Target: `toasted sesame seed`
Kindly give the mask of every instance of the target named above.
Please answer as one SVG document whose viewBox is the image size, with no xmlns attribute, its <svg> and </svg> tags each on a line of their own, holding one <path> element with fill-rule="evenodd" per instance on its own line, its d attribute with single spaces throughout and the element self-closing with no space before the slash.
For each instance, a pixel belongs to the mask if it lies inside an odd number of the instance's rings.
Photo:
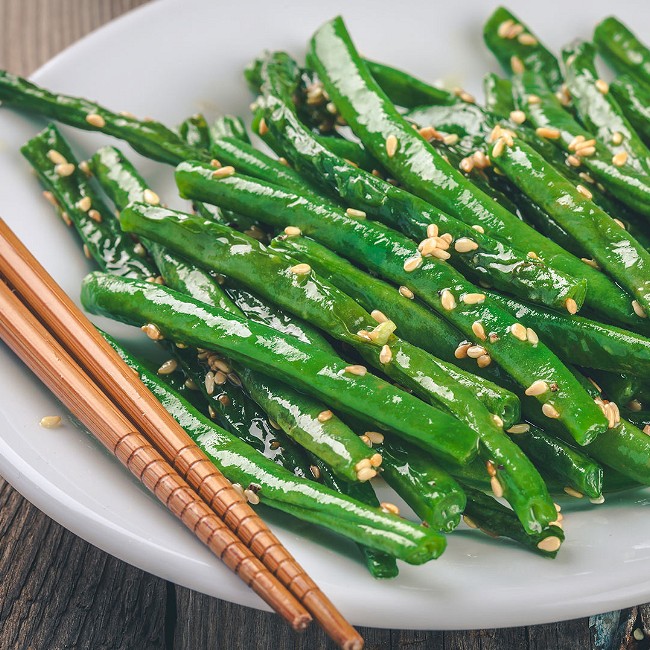
<svg viewBox="0 0 650 650">
<path fill-rule="evenodd" d="M 584 497 L 584 494 L 576 490 L 571 487 L 568 486 L 563 488 L 564 492 L 568 495 L 579 499 Z"/>
<path fill-rule="evenodd" d="M 552 404 L 548 403 L 544 403 L 542 406 L 542 413 L 547 417 L 552 419 L 556 419 L 560 417 L 560 413 L 557 410 Z"/>
<path fill-rule="evenodd" d="M 596 140 L 592 138 L 587 140 L 582 136 L 578 136 L 583 138 L 577 141 L 575 146 L 575 150 L 578 155 L 582 155 L 581 152 L 584 149 L 591 148 L 596 145 Z"/>
<path fill-rule="evenodd" d="M 326 410 L 322 411 L 318 414 L 317 418 L 319 422 L 323 423 L 329 420 L 333 417 L 333 414 L 331 410 Z"/>
<path fill-rule="evenodd" d="M 646 424 L 642 430 L 644 434 L 649 435 L 650 435 L 650 424 Z"/>
<path fill-rule="evenodd" d="M 188 390 L 198 390 L 198 387 L 196 383 L 192 378 L 189 378 L 185 380 L 184 385 Z"/>
<path fill-rule="evenodd" d="M 534 94 L 528 94 L 526 102 L 530 105 L 540 104 L 542 99 L 538 96 Z"/>
<path fill-rule="evenodd" d="M 559 537 L 554 536 L 550 536 L 541 540 L 537 545 L 537 549 L 547 552 L 554 552 L 558 551 L 561 546 L 561 541 Z"/>
<path fill-rule="evenodd" d="M 245 496 L 243 487 L 238 483 L 233 483 L 232 486 L 233 490 L 241 497 L 239 498 L 245 499 L 246 497 Z"/>
<path fill-rule="evenodd" d="M 456 306 L 456 301 L 452 292 L 446 289 L 441 292 L 441 303 L 443 308 L 448 311 L 454 309 Z"/>
<path fill-rule="evenodd" d="M 508 31 L 507 38 L 509 39 L 513 39 L 517 37 L 524 32 L 524 26 L 519 23 L 514 23 Z"/>
<path fill-rule="evenodd" d="M 380 507 L 384 512 L 396 515 L 400 515 L 400 511 L 398 507 L 394 504 L 387 502 L 382 502 L 381 504 L 380 502 Z"/>
<path fill-rule="evenodd" d="M 315 480 L 319 480 L 321 476 L 321 474 L 320 470 L 318 466 L 314 464 L 310 465 L 310 471 L 312 475 Z"/>
<path fill-rule="evenodd" d="M 292 236 L 300 236 L 302 233 L 301 229 L 297 227 L 293 226 L 288 226 L 284 228 L 284 234 L 291 237 Z"/>
<path fill-rule="evenodd" d="M 595 86 L 598 91 L 603 94 L 607 94 L 609 91 L 609 87 L 608 83 L 604 81 L 605 80 L 598 78 L 595 83 Z"/>
<path fill-rule="evenodd" d="M 151 323 L 142 326 L 141 329 L 150 339 L 155 340 L 161 340 L 164 338 L 162 334 L 156 325 Z"/>
<path fill-rule="evenodd" d="M 83 250 L 84 256 L 88 259 L 92 259 L 92 256 L 89 248 L 87 244 L 84 243 L 83 246 Z"/>
<path fill-rule="evenodd" d="M 86 212 L 91 209 L 92 203 L 91 199 L 89 196 L 85 196 L 76 203 L 76 207 L 81 210 L 81 211 Z"/>
<path fill-rule="evenodd" d="M 382 433 L 374 431 L 369 431 L 365 432 L 365 434 L 371 441 L 374 444 L 382 444 L 384 441 L 384 436 Z"/>
<path fill-rule="evenodd" d="M 267 132 L 268 134 L 268 127 L 266 123 L 264 118 L 262 118 L 259 123 L 258 128 L 258 133 L 262 138 Z"/>
<path fill-rule="evenodd" d="M 523 33 L 518 36 L 518 42 L 523 45 L 528 46 L 533 46 L 538 43 L 537 39 L 531 34 L 527 33 Z"/>
<path fill-rule="evenodd" d="M 346 214 L 347 216 L 352 218 L 363 219 L 367 216 L 365 212 L 361 210 L 359 210 L 352 208 L 347 208 L 346 210 Z"/>
<path fill-rule="evenodd" d="M 508 38 L 508 34 L 515 23 L 512 19 L 507 19 L 501 23 L 497 29 L 497 33 L 499 37 L 504 38 Z"/>
<path fill-rule="evenodd" d="M 59 163 L 55 165 L 55 171 L 59 176 L 63 177 L 67 177 L 73 174 L 75 170 L 74 164 L 70 163 Z"/>
<path fill-rule="evenodd" d="M 365 467 L 357 472 L 357 478 L 360 482 L 364 482 L 369 480 L 375 477 L 378 473 L 371 467 Z"/>
<path fill-rule="evenodd" d="M 578 167 L 582 164 L 580 160 L 577 156 L 573 155 L 569 155 L 566 159 L 569 164 L 574 167 Z"/>
<path fill-rule="evenodd" d="M 612 144 L 616 145 L 620 145 L 623 141 L 623 135 L 619 132 L 614 132 L 612 135 Z"/>
<path fill-rule="evenodd" d="M 219 179 L 229 177 L 235 174 L 235 168 L 232 166 L 226 166 L 215 169 L 212 173 L 212 178 Z"/>
<path fill-rule="evenodd" d="M 363 434 L 359 436 L 359 439 L 367 446 L 371 448 L 372 446 L 372 442 L 369 437 L 364 434 Z"/>
<path fill-rule="evenodd" d="M 475 335 L 481 340 L 486 340 L 486 335 L 484 327 L 480 321 L 475 321 L 472 325 L 472 330 Z"/>
<path fill-rule="evenodd" d="M 491 356 L 487 354 L 483 355 L 482 355 L 476 360 L 479 368 L 484 368 L 490 365 L 492 361 Z"/>
<path fill-rule="evenodd" d="M 420 267 L 423 261 L 423 257 L 419 255 L 410 258 L 405 261 L 403 267 L 405 272 L 411 272 Z"/>
<path fill-rule="evenodd" d="M 616 218 L 613 218 L 614 222 L 621 228 L 624 230 L 626 229 L 625 225 L 620 219 Z"/>
<path fill-rule="evenodd" d="M 480 304 L 484 302 L 485 298 L 485 294 L 477 293 L 467 293 L 462 296 L 462 302 L 468 305 L 476 304 Z"/>
<path fill-rule="evenodd" d="M 642 318 L 647 318 L 647 314 L 643 308 L 637 300 L 633 300 L 632 302 L 632 306 L 634 311 L 636 315 Z"/>
<path fill-rule="evenodd" d="M 582 185 L 580 184 L 576 186 L 576 190 L 585 197 L 590 200 L 594 197 L 593 196 L 592 192 Z"/>
<path fill-rule="evenodd" d="M 87 213 L 90 218 L 94 221 L 98 223 L 102 223 L 102 216 L 100 212 L 95 209 L 89 209 Z"/>
<path fill-rule="evenodd" d="M 204 383 L 206 391 L 208 395 L 212 395 L 214 391 L 215 384 L 214 379 L 214 373 L 210 370 L 206 375 L 204 379 Z"/>
<path fill-rule="evenodd" d="M 379 310 L 374 310 L 371 312 L 371 316 L 376 322 L 381 323 L 387 322 L 389 320 L 387 316 L 382 312 Z"/>
<path fill-rule="evenodd" d="M 427 126 L 418 130 L 419 135 L 423 137 L 425 140 L 430 141 L 433 139 L 442 140 L 443 136 L 434 128 L 431 126 Z"/>
<path fill-rule="evenodd" d="M 400 286 L 398 290 L 398 291 L 402 296 L 412 300 L 415 296 L 414 294 L 408 287 L 404 286 Z"/>
<path fill-rule="evenodd" d="M 85 121 L 92 126 L 100 129 L 104 127 L 106 123 L 104 118 L 100 115 L 95 113 L 86 115 Z"/>
<path fill-rule="evenodd" d="M 226 374 L 232 373 L 232 368 L 224 359 L 216 358 L 212 363 L 213 369 L 218 370 Z"/>
<path fill-rule="evenodd" d="M 578 145 L 586 140 L 585 136 L 583 135 L 576 135 L 569 144 L 568 147 L 569 151 L 574 151 Z"/>
<path fill-rule="evenodd" d="M 283 165 L 283 166 L 290 167 L 290 165 L 287 159 L 283 157 L 279 157 L 277 160 L 277 162 Z"/>
<path fill-rule="evenodd" d="M 516 124 L 519 125 L 523 124 L 526 120 L 526 115 L 524 111 L 518 110 L 512 110 L 509 115 L 510 119 Z"/>
<path fill-rule="evenodd" d="M 62 422 L 62 417 L 57 415 L 55 416 L 46 416 L 41 419 L 39 423 L 41 427 L 50 429 L 52 428 L 56 428 L 60 426 Z"/>
<path fill-rule="evenodd" d="M 470 518 L 466 515 L 463 515 L 462 518 L 465 524 L 470 528 L 474 529 L 478 529 L 478 525 Z"/>
<path fill-rule="evenodd" d="M 498 427 L 502 428 L 504 424 L 502 418 L 495 414 L 492 414 L 491 417 L 493 421 Z"/>
<path fill-rule="evenodd" d="M 499 138 L 494 145 L 492 150 L 491 157 L 495 159 L 499 157 L 502 153 L 504 149 L 505 145 L 505 141 L 503 138 Z"/>
<path fill-rule="evenodd" d="M 178 366 L 178 362 L 174 359 L 169 359 L 162 364 L 158 369 L 157 373 L 160 375 L 167 375 L 172 373 L 176 370 Z"/>
<path fill-rule="evenodd" d="M 460 253 L 464 253 L 472 251 L 478 249 L 478 244 L 470 238 L 463 237 L 457 240 L 454 245 L 455 250 Z"/>
<path fill-rule="evenodd" d="M 474 167 L 474 163 L 473 159 L 469 157 L 465 157 L 459 162 L 459 167 L 463 172 L 468 173 L 472 171 Z"/>
<path fill-rule="evenodd" d="M 395 154 L 397 150 L 398 146 L 398 140 L 395 135 L 391 134 L 386 138 L 385 145 L 386 151 L 389 158 L 392 158 Z"/>
<path fill-rule="evenodd" d="M 236 386 L 241 386 L 242 384 L 240 379 L 236 373 L 229 373 L 227 376 L 227 380 L 232 384 Z"/>
<path fill-rule="evenodd" d="M 593 155 L 596 151 L 595 147 L 593 146 L 585 146 L 578 149 L 576 149 L 576 154 L 581 157 L 587 157 Z"/>
<path fill-rule="evenodd" d="M 210 162 L 210 166 L 211 166 L 215 168 L 220 168 L 222 167 L 222 163 L 217 159 L 212 159 Z"/>
<path fill-rule="evenodd" d="M 510 63 L 513 74 L 522 74 L 525 70 L 525 66 L 520 58 L 516 56 L 512 56 L 510 59 Z"/>
<path fill-rule="evenodd" d="M 520 434 L 527 433 L 530 429 L 530 425 L 526 423 L 521 423 L 519 424 L 514 424 L 511 428 L 507 429 L 507 432 L 513 434 Z"/>
<path fill-rule="evenodd" d="M 526 332 L 528 341 L 534 346 L 538 344 L 539 340 L 539 338 L 535 331 L 531 328 L 526 328 Z"/>
<path fill-rule="evenodd" d="M 629 401 L 627 405 L 628 409 L 634 412 L 637 412 L 642 410 L 642 406 L 641 402 L 637 399 L 631 399 L 633 400 Z"/>
<path fill-rule="evenodd" d="M 477 224 L 472 226 L 473 229 L 482 234 L 486 233 L 485 232 L 484 228 L 481 226 Z"/>
<path fill-rule="evenodd" d="M 471 345 L 467 350 L 467 355 L 469 358 L 476 359 L 486 354 L 487 352 L 485 348 L 479 345 Z"/>
<path fill-rule="evenodd" d="M 59 204 L 53 193 L 49 191 L 46 190 L 42 192 L 43 197 L 53 206 L 57 208 L 59 207 Z"/>
<path fill-rule="evenodd" d="M 388 345 L 384 345 L 381 350 L 379 355 L 379 359 L 380 363 L 385 364 L 389 363 L 392 359 L 392 353 L 391 349 Z"/>
<path fill-rule="evenodd" d="M 351 365 L 345 367 L 344 372 L 355 375 L 360 376 L 365 376 L 367 373 L 367 368 L 361 365 Z"/>
<path fill-rule="evenodd" d="M 504 493 L 501 484 L 496 476 L 491 476 L 490 483 L 492 491 L 495 497 L 498 498 L 502 497 Z"/>
<path fill-rule="evenodd" d="M 612 164 L 618 167 L 623 166 L 627 161 L 628 157 L 628 153 L 626 151 L 622 151 L 615 154 L 612 158 Z"/>
<path fill-rule="evenodd" d="M 496 468 L 494 462 L 490 460 L 487 460 L 485 464 L 486 468 L 486 470 L 489 476 L 492 477 L 496 476 L 497 474 Z"/>
<path fill-rule="evenodd" d="M 304 263 L 300 263 L 290 268 L 290 272 L 296 275 L 305 275 L 311 273 L 311 268 L 309 264 Z"/>
<path fill-rule="evenodd" d="M 260 503 L 260 499 L 258 495 L 255 491 L 250 489 L 244 490 L 244 495 L 249 504 L 256 505 Z"/>
<path fill-rule="evenodd" d="M 549 386 L 545 381 L 541 380 L 537 380 L 530 385 L 525 391 L 525 394 L 529 396 L 538 396 L 545 393 L 549 390 Z"/>
<path fill-rule="evenodd" d="M 65 164 L 69 161 L 59 152 L 51 148 L 47 153 L 47 157 L 52 163 L 56 165 L 61 164 Z"/>
<path fill-rule="evenodd" d="M 570 314 L 573 315 L 577 313 L 578 309 L 578 307 L 576 301 L 572 298 L 568 298 L 565 302 L 565 307 Z"/>
<path fill-rule="evenodd" d="M 431 256 L 441 260 L 447 260 L 452 256 L 448 252 L 440 248 L 434 248 L 431 252 Z"/>
<path fill-rule="evenodd" d="M 550 139 L 558 139 L 561 134 L 559 129 L 550 127 L 540 127 L 536 129 L 536 135 L 543 138 Z"/>
<path fill-rule="evenodd" d="M 427 225 L 427 236 L 428 238 L 437 237 L 439 232 L 438 225 L 432 223 Z"/>
<path fill-rule="evenodd" d="M 448 146 L 452 146 L 458 142 L 460 137 L 456 134 L 449 134 L 445 136 L 444 136 L 443 140 L 444 144 Z"/>
<path fill-rule="evenodd" d="M 642 641 L 645 637 L 643 630 L 639 628 L 635 628 L 633 632 L 633 636 L 636 641 Z"/>
<path fill-rule="evenodd" d="M 158 195 L 153 191 L 148 188 L 144 190 L 143 195 L 144 202 L 145 202 L 151 205 L 157 205 L 160 203 L 160 199 Z"/>
<path fill-rule="evenodd" d="M 218 396 L 218 400 L 221 404 L 225 406 L 229 406 L 231 402 L 231 401 L 228 395 L 223 394 Z"/>
<path fill-rule="evenodd" d="M 380 467 L 383 461 L 383 458 L 380 453 L 375 453 L 370 459 L 371 464 L 373 468 L 377 468 Z"/>
<path fill-rule="evenodd" d="M 468 349 L 473 346 L 471 343 L 463 342 L 457 347 L 454 353 L 455 358 L 460 359 L 466 358 Z"/>
</svg>

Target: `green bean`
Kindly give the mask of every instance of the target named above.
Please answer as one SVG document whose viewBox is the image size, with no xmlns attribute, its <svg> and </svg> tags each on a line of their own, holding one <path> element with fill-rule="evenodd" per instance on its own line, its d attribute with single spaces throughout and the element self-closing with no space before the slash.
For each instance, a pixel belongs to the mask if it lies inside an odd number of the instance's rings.
<svg viewBox="0 0 650 650">
<path fill-rule="evenodd" d="M 505 79 L 493 73 L 485 75 L 483 81 L 483 87 L 485 98 L 485 106 L 487 110 L 503 118 L 509 118 L 512 112 L 515 108 L 512 97 L 512 85 L 509 79 Z"/>
<path fill-rule="evenodd" d="M 201 114 L 196 114 L 186 119 L 178 126 L 176 130 L 180 138 L 192 147 L 207 151 L 210 146 L 210 131 L 205 117 Z"/>
<path fill-rule="evenodd" d="M 218 140 L 222 138 L 234 138 L 251 145 L 249 136 L 243 121 L 240 117 L 229 115 L 223 115 L 215 120 L 209 128 L 209 137 L 211 141 Z M 207 148 L 209 148 L 209 142 Z"/>
<path fill-rule="evenodd" d="M 612 82 L 609 87 L 611 93 L 618 103 L 627 118 L 647 146 L 650 146 L 650 89 L 639 83 L 629 74 L 623 74 Z"/>
</svg>

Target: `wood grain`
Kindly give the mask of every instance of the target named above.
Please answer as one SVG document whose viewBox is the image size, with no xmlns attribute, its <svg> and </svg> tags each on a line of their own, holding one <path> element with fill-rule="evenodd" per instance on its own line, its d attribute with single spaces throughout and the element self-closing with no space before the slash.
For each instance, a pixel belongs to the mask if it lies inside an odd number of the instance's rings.
<svg viewBox="0 0 650 650">
<path fill-rule="evenodd" d="M 46 517 L 0 478 L 0 649 L 58 650 L 65 648 L 161 650 L 250 650 L 254 649 L 331 650 L 332 646 L 315 626 L 297 638 L 275 616 L 228 603 L 171 584 L 132 567 L 92 547 Z M 361 629 L 370 650 L 648 650 L 650 634 L 650 605 L 644 605 L 608 615 L 539 626 L 494 630 L 443 632 Z M 0 67 L 19 74 L 29 74 L 62 49 L 113 18 L 144 3 L 146 0 L 0 0 Z M 642 630 L 647 638 L 637 643 L 632 632 Z"/>
</svg>

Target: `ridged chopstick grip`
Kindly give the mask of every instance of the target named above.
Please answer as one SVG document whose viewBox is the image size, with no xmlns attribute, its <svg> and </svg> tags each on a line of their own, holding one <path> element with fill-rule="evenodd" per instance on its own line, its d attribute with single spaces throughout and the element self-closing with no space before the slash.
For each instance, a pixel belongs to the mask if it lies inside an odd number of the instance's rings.
<svg viewBox="0 0 650 650">
<path fill-rule="evenodd" d="M 12 292 L 4 282 L 0 281 L 0 336 L 34 373 L 95 436 L 111 452 L 175 515 L 237 575 L 297 630 L 305 629 L 311 619 L 306 610 L 215 514 L 149 443 L 74 361 L 60 345 Z"/>
<path fill-rule="evenodd" d="M 0 270 L 70 353 L 111 398 L 146 435 L 166 459 L 188 482 L 265 565 L 304 605 L 334 641 L 345 650 L 358 650 L 363 647 L 363 640 L 248 504 L 242 501 L 231 485 L 100 335 L 96 329 L 10 229 L 4 220 L 0 219 Z"/>
</svg>

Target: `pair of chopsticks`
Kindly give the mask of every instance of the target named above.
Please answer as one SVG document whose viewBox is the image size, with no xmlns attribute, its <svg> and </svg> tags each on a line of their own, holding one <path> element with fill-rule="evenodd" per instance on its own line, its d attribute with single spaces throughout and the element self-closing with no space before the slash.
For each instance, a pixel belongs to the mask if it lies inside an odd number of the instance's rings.
<svg viewBox="0 0 650 650">
<path fill-rule="evenodd" d="M 337 644 L 346 650 L 361 650 L 363 640 L 246 502 L 122 360 L 4 222 L 0 218 L 0 337 L 79 420 L 205 544 L 236 574 L 297 630 L 305 629 L 314 617 Z"/>
</svg>

